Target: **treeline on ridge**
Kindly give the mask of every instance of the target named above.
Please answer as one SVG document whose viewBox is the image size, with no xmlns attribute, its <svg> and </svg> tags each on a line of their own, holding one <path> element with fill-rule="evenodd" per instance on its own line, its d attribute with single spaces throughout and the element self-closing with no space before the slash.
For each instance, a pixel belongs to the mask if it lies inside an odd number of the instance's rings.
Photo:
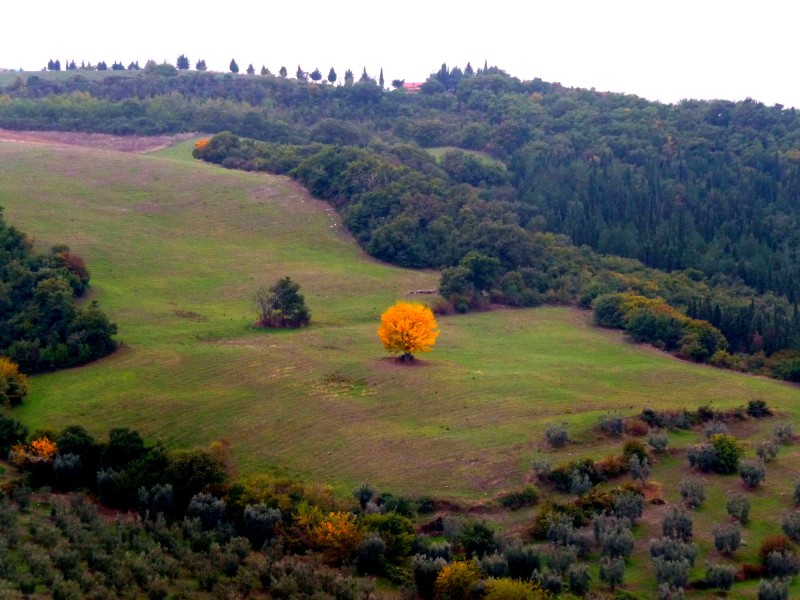
<svg viewBox="0 0 800 600">
<path fill-rule="evenodd" d="M 17 363 L 22 371 L 29 373 L 79 365 L 111 353 L 117 347 L 113 337 L 116 332 L 116 325 L 110 322 L 94 301 L 79 307 L 76 302 L 89 288 L 89 272 L 81 258 L 73 253 L 65 246 L 55 246 L 46 254 L 35 253 L 25 235 L 14 227 L 7 225 L 0 211 L 0 354 Z"/>
<path fill-rule="evenodd" d="M 419 94 L 384 90 L 369 78 L 343 85 L 325 85 L 282 77 L 186 72 L 167 77 L 154 70 L 94 79 L 72 73 L 52 78 L 34 75 L 7 85 L 0 96 L 0 127 L 19 129 L 61 129 L 130 134 L 228 130 L 240 135 L 267 141 L 298 144 L 313 142 L 365 146 L 378 137 L 390 143 L 411 142 L 423 147 L 450 146 L 486 152 L 506 165 L 516 197 L 525 204 L 541 229 L 569 235 L 575 244 L 586 244 L 603 253 L 637 258 L 649 266 L 671 270 L 695 268 L 710 276 L 719 273 L 740 278 L 759 291 L 775 291 L 793 302 L 798 299 L 800 226 L 794 201 L 800 193 L 800 117 L 794 108 L 770 107 L 749 99 L 741 102 L 687 100 L 671 106 L 628 95 L 567 88 L 538 79 L 522 82 L 495 67 L 473 70 L 443 66 L 424 83 Z"/>
</svg>

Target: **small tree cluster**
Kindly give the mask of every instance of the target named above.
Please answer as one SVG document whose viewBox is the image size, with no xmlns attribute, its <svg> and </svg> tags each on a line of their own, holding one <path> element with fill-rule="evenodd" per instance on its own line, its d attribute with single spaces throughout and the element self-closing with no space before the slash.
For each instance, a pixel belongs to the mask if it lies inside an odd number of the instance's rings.
<svg viewBox="0 0 800 600">
<path fill-rule="evenodd" d="M 663 536 L 686 541 L 692 537 L 693 524 L 691 515 L 687 511 L 682 508 L 673 506 L 668 509 L 665 514 L 662 521 L 662 532 Z"/>
<path fill-rule="evenodd" d="M 733 523 L 717 525 L 713 529 L 713 534 L 715 546 L 718 551 L 727 556 L 730 556 L 738 550 L 741 544 L 741 527 L 737 521 Z"/>
<path fill-rule="evenodd" d="M 618 436 L 622 434 L 623 430 L 623 419 L 620 415 L 610 414 L 600 416 L 598 425 L 601 431 L 607 435 L 612 436 Z"/>
<path fill-rule="evenodd" d="M 707 584 L 711 587 L 723 592 L 730 590 L 733 585 L 735 578 L 735 569 L 733 566 L 724 564 L 710 564 L 706 570 L 705 577 Z"/>
<path fill-rule="evenodd" d="M 556 423 L 547 426 L 545 434 L 547 439 L 551 446 L 555 448 L 560 448 L 566 445 L 569 439 L 566 422 Z"/>
<path fill-rule="evenodd" d="M 304 296 L 299 293 L 300 286 L 287 276 L 277 282 L 269 288 L 263 287 L 256 292 L 254 300 L 259 310 L 258 324 L 263 327 L 278 328 L 295 328 L 304 326 L 309 323 L 311 316 L 310 312 L 306 306 Z"/>
<path fill-rule="evenodd" d="M 682 479 L 679 483 L 679 487 L 681 496 L 687 506 L 694 509 L 699 507 L 704 501 L 706 497 L 705 487 L 705 483 L 701 478 L 694 477 Z"/>
</svg>

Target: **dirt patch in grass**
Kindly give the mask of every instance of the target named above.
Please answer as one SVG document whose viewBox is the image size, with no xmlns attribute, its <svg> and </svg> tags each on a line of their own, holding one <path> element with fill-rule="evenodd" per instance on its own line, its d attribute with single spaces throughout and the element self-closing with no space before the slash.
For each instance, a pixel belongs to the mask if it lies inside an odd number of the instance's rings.
<svg viewBox="0 0 800 600">
<path fill-rule="evenodd" d="M 75 132 L 45 131 L 16 131 L 0 129 L 0 142 L 15 142 L 33 144 L 79 146 L 124 152 L 139 153 L 146 153 L 156 151 L 197 136 L 197 133 L 184 133 L 171 135 L 151 136 L 119 136 L 106 134 Z"/>
</svg>

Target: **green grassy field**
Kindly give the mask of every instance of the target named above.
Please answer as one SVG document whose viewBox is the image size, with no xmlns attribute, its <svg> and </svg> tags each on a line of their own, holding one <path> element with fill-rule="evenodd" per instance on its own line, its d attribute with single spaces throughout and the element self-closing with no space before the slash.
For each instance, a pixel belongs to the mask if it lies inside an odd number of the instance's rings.
<svg viewBox="0 0 800 600">
<path fill-rule="evenodd" d="M 56 427 L 78 422 L 99 435 L 116 426 L 133 426 L 175 448 L 228 439 L 241 473 L 276 468 L 312 481 L 327 482 L 343 493 L 365 480 L 387 491 L 477 500 L 523 483 L 549 423 L 566 419 L 583 455 L 599 456 L 618 450 L 619 442 L 597 437 L 592 428 L 603 411 L 637 414 L 643 407 L 732 407 L 759 396 L 797 422 L 799 388 L 770 380 L 693 365 L 626 342 L 619 333 L 591 327 L 589 314 L 567 308 L 495 311 L 440 319 L 441 334 L 436 350 L 409 368 L 386 359 L 375 333 L 380 312 L 394 301 L 415 290 L 436 288 L 437 273 L 397 269 L 367 258 L 343 231 L 335 214 L 288 179 L 226 170 L 189 160 L 190 142 L 149 156 L 79 148 L 1 143 L 0 148 L 0 202 L 9 221 L 32 236 L 41 249 L 62 241 L 85 258 L 93 275 L 93 295 L 119 325 L 123 349 L 110 358 L 82 368 L 34 377 L 30 394 L 17 416 L 33 427 Z M 254 329 L 253 291 L 286 274 L 300 283 L 312 312 L 313 326 L 300 331 L 268 332 Z M 553 456 L 557 460 L 577 451 L 571 446 Z"/>
</svg>

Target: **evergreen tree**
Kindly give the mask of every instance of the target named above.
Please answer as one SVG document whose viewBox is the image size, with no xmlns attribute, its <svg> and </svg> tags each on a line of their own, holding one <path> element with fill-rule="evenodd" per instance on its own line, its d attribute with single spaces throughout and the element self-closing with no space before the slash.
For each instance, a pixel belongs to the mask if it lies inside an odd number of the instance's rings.
<svg viewBox="0 0 800 600">
<path fill-rule="evenodd" d="M 71 60 L 69 64 L 67 66 L 67 70 L 73 71 L 77 69 L 77 68 L 76 64 L 74 60 Z"/>
<path fill-rule="evenodd" d="M 229 68 L 232 73 L 237 73 L 239 72 L 239 68 L 237 63 L 236 62 L 233 58 L 230 62 Z"/>
<path fill-rule="evenodd" d="M 344 76 L 344 81 L 346 86 L 349 86 L 353 85 L 354 80 L 354 76 L 353 72 L 349 69 L 347 69 Z"/>
<path fill-rule="evenodd" d="M 470 62 L 468 62 L 464 70 L 464 75 L 469 77 L 470 76 L 474 75 L 474 70 L 472 67 Z"/>
<path fill-rule="evenodd" d="M 108 69 L 107 65 L 105 61 L 101 61 L 97 63 L 97 70 L 100 71 L 105 71 Z"/>
<path fill-rule="evenodd" d="M 285 66 L 282 66 L 279 71 L 279 75 L 283 78 L 286 78 L 288 74 L 288 72 Z"/>
<path fill-rule="evenodd" d="M 255 69 L 252 63 L 250 63 L 247 68 L 245 72 L 249 75 L 254 75 L 255 73 Z"/>
<path fill-rule="evenodd" d="M 196 70 L 199 71 L 206 71 L 207 67 L 206 63 L 204 59 L 199 59 L 201 60 L 198 60 L 195 66 Z"/>
<path fill-rule="evenodd" d="M 262 66 L 260 71 L 260 75 L 265 76 L 270 74 L 268 69 L 263 65 Z"/>
<path fill-rule="evenodd" d="M 140 70 L 140 67 L 138 61 L 134 61 L 136 62 L 132 62 L 127 66 L 128 70 Z"/>
<path fill-rule="evenodd" d="M 379 78 L 378 82 L 381 89 L 383 89 L 385 81 L 384 80 L 384 76 L 382 66 L 380 70 Z"/>
<path fill-rule="evenodd" d="M 329 83 L 333 84 L 335 83 L 337 79 L 337 75 L 333 67 L 331 67 L 328 74 L 327 79 Z"/>
<path fill-rule="evenodd" d="M 307 81 L 308 77 L 307 73 L 303 71 L 303 70 L 299 64 L 296 72 L 296 76 L 297 80 L 302 81 Z"/>
<path fill-rule="evenodd" d="M 310 77 L 314 82 L 318 82 L 322 79 L 322 75 L 317 67 L 315 70 L 310 74 Z"/>
<path fill-rule="evenodd" d="M 188 70 L 190 67 L 190 61 L 185 55 L 181 54 L 176 61 L 176 65 L 177 69 L 182 70 Z"/>
</svg>

